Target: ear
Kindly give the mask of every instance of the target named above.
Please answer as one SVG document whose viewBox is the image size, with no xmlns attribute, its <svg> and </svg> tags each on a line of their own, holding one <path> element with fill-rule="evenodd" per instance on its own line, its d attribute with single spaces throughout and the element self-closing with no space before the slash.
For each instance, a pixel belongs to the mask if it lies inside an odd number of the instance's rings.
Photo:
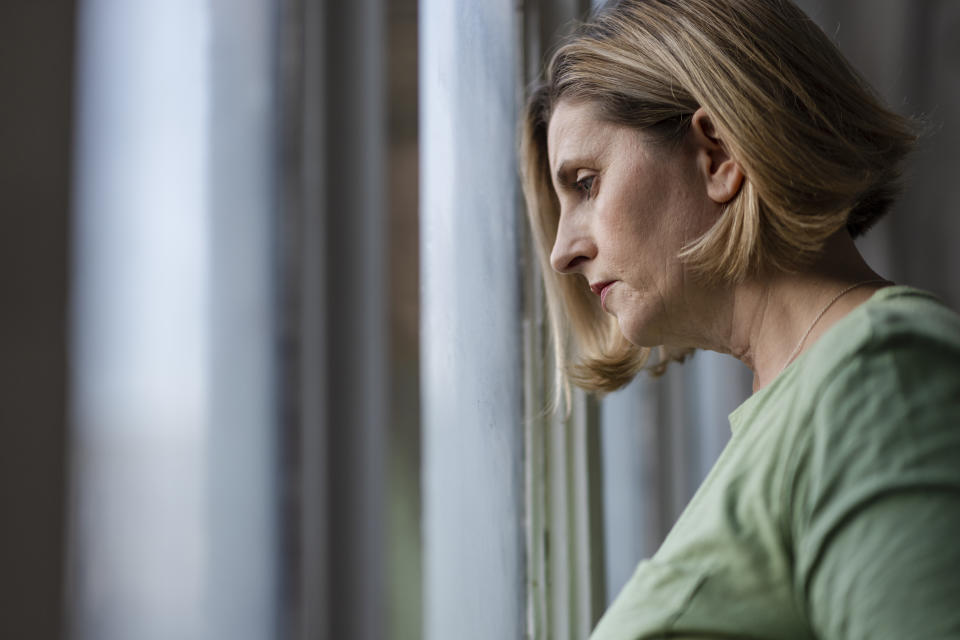
<svg viewBox="0 0 960 640">
<path fill-rule="evenodd" d="M 726 203 L 735 197 L 742 186 L 744 175 L 739 163 L 732 157 L 720 136 L 710 115 L 701 106 L 693 115 L 691 121 L 691 131 L 696 148 L 697 165 L 705 182 L 708 197 L 719 204 Z"/>
</svg>

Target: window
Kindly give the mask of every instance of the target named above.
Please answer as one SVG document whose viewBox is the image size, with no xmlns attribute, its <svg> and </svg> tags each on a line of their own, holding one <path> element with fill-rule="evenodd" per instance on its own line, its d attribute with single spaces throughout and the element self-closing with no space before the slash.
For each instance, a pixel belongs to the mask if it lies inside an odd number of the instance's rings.
<svg viewBox="0 0 960 640">
<path fill-rule="evenodd" d="M 360 0 L 344 3 L 285 0 L 84 1 L 51 8 L 25 2 L 2 14 L 12 116 L 5 116 L 9 180 L 1 195 L 11 232 L 4 235 L 4 427 L 8 426 L 3 469 L 10 525 L 2 533 L 10 596 L 1 637 L 142 638 L 584 638 L 642 557 L 653 553 L 730 434 L 725 415 L 750 391 L 749 373 L 734 361 L 703 352 L 657 381 L 642 378 L 600 402 L 577 394 L 569 421 L 543 414 L 550 377 L 540 286 L 531 256 L 517 178 L 515 125 L 523 94 L 556 37 L 589 8 L 588 0 Z M 950 29 L 960 18 L 956 3 L 931 1 L 876 10 L 869 1 L 800 2 L 831 30 L 891 102 L 930 112 L 943 129 L 923 150 L 902 207 L 915 215 L 892 216 L 865 240 L 865 251 L 892 276 L 936 291 L 956 305 L 950 216 L 957 200 L 951 151 L 956 134 Z"/>
</svg>

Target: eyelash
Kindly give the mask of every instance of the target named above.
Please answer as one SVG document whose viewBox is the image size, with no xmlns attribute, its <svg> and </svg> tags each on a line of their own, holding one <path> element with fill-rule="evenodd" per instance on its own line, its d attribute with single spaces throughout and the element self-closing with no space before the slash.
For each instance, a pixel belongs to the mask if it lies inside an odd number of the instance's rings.
<svg viewBox="0 0 960 640">
<path fill-rule="evenodd" d="M 589 199 L 593 196 L 593 188 L 597 176 L 593 175 L 589 175 L 579 179 L 576 181 L 575 185 L 578 191 L 579 191 Z"/>
</svg>

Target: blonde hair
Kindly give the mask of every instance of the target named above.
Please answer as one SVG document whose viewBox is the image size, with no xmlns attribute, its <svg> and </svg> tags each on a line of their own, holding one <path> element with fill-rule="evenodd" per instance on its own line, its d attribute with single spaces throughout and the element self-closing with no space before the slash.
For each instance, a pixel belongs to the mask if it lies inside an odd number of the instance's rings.
<svg viewBox="0 0 960 640">
<path fill-rule="evenodd" d="M 703 106 L 746 176 L 742 187 L 710 230 L 683 249 L 679 256 L 692 272 L 707 280 L 732 283 L 767 269 L 795 270 L 820 251 L 826 238 L 845 227 L 854 237 L 864 232 L 886 212 L 896 196 L 903 162 L 916 137 L 909 121 L 887 109 L 821 30 L 789 0 L 626 0 L 615 3 L 581 26 L 552 56 L 540 85 L 531 92 L 522 121 L 521 166 L 527 209 L 543 274 L 561 386 L 571 382 L 587 390 L 610 391 L 627 384 L 646 364 L 650 351 L 627 342 L 613 317 L 601 310 L 582 277 L 553 273 L 548 259 L 558 231 L 559 205 L 551 183 L 546 141 L 551 112 L 559 100 L 585 101 L 595 106 L 604 120 L 646 130 L 664 144 L 682 139 L 689 128 L 691 114 Z M 685 355 L 662 352 L 654 373 L 662 372 L 670 359 Z"/>
</svg>

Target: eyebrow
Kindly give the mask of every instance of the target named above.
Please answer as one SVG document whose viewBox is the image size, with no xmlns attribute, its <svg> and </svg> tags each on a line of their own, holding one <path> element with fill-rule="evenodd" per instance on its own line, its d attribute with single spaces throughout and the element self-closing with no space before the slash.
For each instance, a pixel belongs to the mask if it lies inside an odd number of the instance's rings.
<svg viewBox="0 0 960 640">
<path fill-rule="evenodd" d="M 576 183 L 575 176 L 571 176 L 572 167 L 584 164 L 585 160 L 573 159 L 567 159 L 562 162 L 557 169 L 555 175 L 556 182 L 561 186 L 568 188 L 573 188 Z"/>
</svg>

